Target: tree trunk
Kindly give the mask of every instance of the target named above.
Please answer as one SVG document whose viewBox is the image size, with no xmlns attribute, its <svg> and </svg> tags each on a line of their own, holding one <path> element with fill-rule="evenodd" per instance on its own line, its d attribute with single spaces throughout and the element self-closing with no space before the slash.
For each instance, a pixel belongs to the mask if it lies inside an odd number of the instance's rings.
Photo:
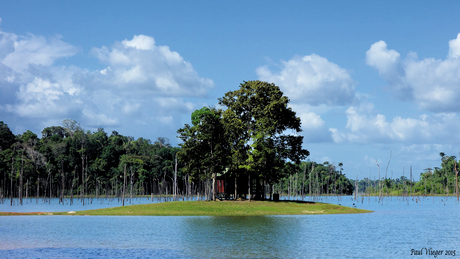
<svg viewBox="0 0 460 259">
<path fill-rule="evenodd" d="M 412 195 L 412 166 L 410 166 L 410 180 L 411 186 L 410 184 L 411 192 L 411 197 Z"/>
<path fill-rule="evenodd" d="M 126 185 L 126 165 L 125 163 L 124 170 L 124 174 L 123 187 L 122 202 L 122 206 L 124 206 L 125 195 Z"/>
<path fill-rule="evenodd" d="M 132 204 L 133 194 L 133 169 L 131 165 L 130 167 L 130 201 Z"/>
<path fill-rule="evenodd" d="M 238 178 L 239 177 L 235 176 L 234 189 L 235 187 L 234 193 L 235 197 L 234 195 L 234 200 L 237 200 L 238 196 Z"/>
<path fill-rule="evenodd" d="M 84 190 L 86 191 L 86 195 L 88 194 L 88 186 L 87 188 L 88 174 L 87 176 L 88 172 L 88 165 L 87 156 L 85 156 L 85 186 Z M 83 198 L 87 197 L 85 196 L 85 191 L 84 194 L 85 197 Z"/>
<path fill-rule="evenodd" d="M 459 195 L 458 180 L 458 173 L 457 168 L 457 164 L 455 161 L 455 165 L 454 169 L 455 168 L 456 184 L 456 189 L 457 201 L 459 201 Z"/>
<path fill-rule="evenodd" d="M 248 177 L 248 197 L 250 203 L 251 201 L 251 188 L 252 190 L 251 186 L 252 188 L 251 183 L 251 175 L 249 172 Z"/>
<path fill-rule="evenodd" d="M 64 191 L 65 187 L 65 176 L 63 168 L 63 163 L 61 160 L 61 189 L 60 202 L 63 202 Z"/>
<path fill-rule="evenodd" d="M 212 172 L 212 200 L 214 200 L 215 202 L 216 198 L 217 189 L 216 186 L 216 173 L 214 172 Z"/>
<path fill-rule="evenodd" d="M 178 165 L 177 158 L 177 154 L 176 152 L 175 159 L 175 168 L 174 183 L 174 200 L 176 200 L 177 190 L 177 169 Z"/>
<path fill-rule="evenodd" d="M 72 181 L 71 185 L 70 196 L 70 203 L 72 206 L 73 202 L 73 191 L 75 179 L 75 176 L 77 168 L 76 165 L 74 168 Z"/>
<path fill-rule="evenodd" d="M 15 148 L 13 149 L 12 158 L 12 167 L 11 171 L 10 186 L 10 206 L 12 206 L 13 200 L 13 181 L 14 165 L 14 158 Z"/>
<path fill-rule="evenodd" d="M 38 177 L 37 182 L 37 194 L 36 201 L 38 204 L 38 200 L 40 193 L 40 177 Z"/>
<path fill-rule="evenodd" d="M 294 188 L 295 188 L 294 190 L 294 194 L 296 198 L 295 198 L 297 201 L 298 197 L 298 173 L 296 169 L 295 181 Z"/>
<path fill-rule="evenodd" d="M 305 190 L 306 173 L 307 171 L 307 166 L 305 163 L 305 167 L 302 183 L 302 189 L 301 191 L 302 201 L 304 200 Z"/>
<path fill-rule="evenodd" d="M 312 168 L 309 174 L 309 198 L 311 199 L 312 192 L 311 191 L 312 186 L 311 175 L 314 169 L 314 166 L 312 162 Z"/>
<path fill-rule="evenodd" d="M 21 161 L 21 169 L 20 173 L 19 190 L 19 201 L 22 206 L 23 204 L 22 196 L 23 192 L 23 170 L 24 166 L 23 151 L 25 150 L 22 150 Z"/>
</svg>

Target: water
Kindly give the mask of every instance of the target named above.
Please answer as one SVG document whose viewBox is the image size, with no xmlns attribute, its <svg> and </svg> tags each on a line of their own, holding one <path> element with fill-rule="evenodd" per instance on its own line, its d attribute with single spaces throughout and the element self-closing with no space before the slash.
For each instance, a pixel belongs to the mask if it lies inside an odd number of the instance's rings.
<svg viewBox="0 0 460 259">
<path fill-rule="evenodd" d="M 454 198 L 437 197 L 418 200 L 405 200 L 395 197 L 389 198 L 378 204 L 373 198 L 357 202 L 348 197 L 338 200 L 334 198 L 323 198 L 322 202 L 339 203 L 346 206 L 354 206 L 375 211 L 367 214 L 333 215 L 272 216 L 262 217 L 156 217 L 134 216 L 8 216 L 0 217 L 0 258 L 190 258 L 381 258 L 412 258 L 412 249 L 428 249 L 422 251 L 424 259 L 428 250 L 443 250 L 442 258 L 446 258 L 444 250 L 455 250 L 456 256 L 460 256 L 460 229 L 459 206 Z M 32 204 L 18 206 L 0 205 L 0 211 L 19 211 Z M 61 211 L 76 210 L 76 206 L 53 204 L 46 205 L 48 209 L 61 206 Z M 98 204 L 94 202 L 90 205 L 86 204 L 83 209 L 91 209 Z M 112 206 L 106 200 L 101 206 Z"/>
</svg>

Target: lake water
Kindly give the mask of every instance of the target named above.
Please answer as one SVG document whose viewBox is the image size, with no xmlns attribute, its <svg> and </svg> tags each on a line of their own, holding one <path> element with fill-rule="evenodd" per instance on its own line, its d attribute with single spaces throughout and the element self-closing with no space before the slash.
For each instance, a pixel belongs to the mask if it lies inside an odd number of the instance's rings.
<svg viewBox="0 0 460 259">
<path fill-rule="evenodd" d="M 336 215 L 268 216 L 264 217 L 174 217 L 120 216 L 0 216 L 0 258 L 192 258 L 386 258 L 414 258 L 412 253 L 421 250 L 422 256 L 414 256 L 418 258 L 446 258 L 446 250 L 455 251 L 455 256 L 460 256 L 460 207 L 455 198 L 435 197 L 416 199 L 409 198 L 404 200 L 400 197 L 390 197 L 379 203 L 373 198 L 355 201 L 350 197 L 332 198 L 322 198 L 321 202 L 335 203 L 376 211 L 368 214 Z M 118 206 L 118 202 L 96 201 L 82 205 L 75 201 L 74 205 L 59 205 L 56 199 L 49 204 L 29 200 L 23 205 L 10 206 L 9 201 L 0 205 L 0 211 L 66 211 Z M 145 199 L 133 200 L 133 204 L 147 203 L 152 201 Z M 442 255 L 434 256 L 436 250 L 443 250 Z"/>
</svg>

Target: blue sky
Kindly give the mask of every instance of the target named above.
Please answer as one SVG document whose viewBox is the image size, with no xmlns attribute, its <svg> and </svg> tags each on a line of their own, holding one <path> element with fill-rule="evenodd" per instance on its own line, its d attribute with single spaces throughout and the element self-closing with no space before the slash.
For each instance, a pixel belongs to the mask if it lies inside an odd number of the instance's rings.
<svg viewBox="0 0 460 259">
<path fill-rule="evenodd" d="M 460 2 L 454 1 L 139 1 L 0 1 L 0 117 L 17 135 L 29 129 L 40 135 L 44 127 L 61 124 L 62 120 L 70 118 L 79 122 L 83 128 L 94 131 L 101 126 L 109 133 L 113 130 L 126 135 L 154 140 L 159 137 L 168 137 L 173 145 L 177 144 L 176 130 L 190 121 L 190 113 L 204 106 L 214 106 L 227 91 L 236 90 L 244 80 L 261 80 L 276 83 L 291 100 L 291 106 L 301 118 L 306 147 L 311 153 L 310 159 L 318 162 L 343 163 L 346 175 L 352 178 L 377 177 L 379 163 L 383 175 L 391 154 L 388 177 L 408 176 L 411 165 L 415 180 L 425 168 L 440 166 L 440 152 L 459 157 L 460 148 L 460 16 Z"/>
</svg>

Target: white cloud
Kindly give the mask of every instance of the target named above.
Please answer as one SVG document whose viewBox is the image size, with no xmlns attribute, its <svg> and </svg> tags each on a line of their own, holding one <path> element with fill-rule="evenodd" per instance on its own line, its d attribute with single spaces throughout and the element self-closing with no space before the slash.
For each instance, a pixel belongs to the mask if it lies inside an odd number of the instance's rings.
<svg viewBox="0 0 460 259">
<path fill-rule="evenodd" d="M 288 61 L 282 61 L 281 70 L 278 72 L 271 71 L 267 66 L 260 67 L 256 70 L 260 80 L 272 82 L 279 86 L 285 94 L 294 102 L 303 103 L 307 103 L 311 105 L 319 105 L 323 104 L 332 105 L 343 105 L 351 103 L 355 96 L 355 83 L 346 70 L 318 55 L 313 54 L 308 56 L 300 57 L 297 56 Z"/>
<path fill-rule="evenodd" d="M 189 97 L 201 98 L 206 96 L 213 84 L 212 80 L 200 77 L 189 62 L 185 61 L 177 52 L 172 51 L 166 46 L 157 46 L 151 36 L 135 35 L 132 40 L 124 40 L 115 44 L 110 48 L 106 47 L 95 48 L 92 53 L 108 66 L 93 71 L 73 66 L 56 66 L 54 61 L 77 54 L 77 48 L 57 37 L 48 38 L 31 34 L 24 36 L 0 31 L 0 117 L 13 116 L 27 119 L 33 126 L 27 129 L 33 129 L 39 123 L 61 121 L 66 118 L 71 118 L 80 122 L 82 126 L 101 127 L 121 127 L 134 128 L 136 132 L 141 127 L 150 132 L 153 125 L 166 124 L 161 130 L 181 126 L 182 116 L 188 116 L 195 105 L 185 99 Z"/>
<path fill-rule="evenodd" d="M 456 135 L 457 130 L 460 126 L 460 119 L 457 114 L 451 113 L 441 113 L 430 116 L 426 114 L 421 115 L 417 118 L 404 118 L 397 116 L 390 121 L 383 114 L 376 114 L 371 110 L 364 109 L 361 107 L 352 107 L 346 110 L 347 121 L 346 130 L 342 131 L 332 128 L 330 130 L 336 143 L 389 143 L 391 142 L 412 144 L 417 143 L 433 144 L 456 143 L 460 142 L 460 136 Z"/>
<path fill-rule="evenodd" d="M 449 55 L 448 57 L 452 59 L 455 59 L 460 57 L 460 32 L 457 36 L 457 38 L 449 41 Z"/>
<path fill-rule="evenodd" d="M 17 94 L 17 98 L 19 102 L 15 105 L 6 105 L 8 111 L 22 117 L 36 117 L 43 118 L 55 116 L 62 116 L 68 113 L 75 108 L 72 103 L 73 103 L 69 94 L 64 91 L 61 84 L 50 81 L 46 79 L 36 77 L 34 80 L 26 85 L 21 85 Z"/>
<path fill-rule="evenodd" d="M 150 50 L 153 48 L 154 48 L 155 43 L 154 38 L 143 35 L 135 35 L 131 41 L 126 40 L 122 41 L 122 44 L 127 47 L 132 47 L 141 50 Z"/>
<path fill-rule="evenodd" d="M 62 41 L 60 36 L 56 36 L 48 39 L 42 36 L 36 36 L 32 34 L 19 37 L 10 35 L 9 43 L 13 42 L 14 50 L 5 56 L 2 63 L 11 68 L 17 72 L 21 72 L 29 67 L 29 65 L 36 65 L 49 66 L 53 64 L 56 59 L 75 55 L 77 51 L 77 48 L 68 43 Z"/>
<path fill-rule="evenodd" d="M 126 89 L 131 93 L 135 91 L 151 94 L 165 96 L 201 96 L 207 95 L 208 90 L 214 86 L 212 80 L 199 77 L 190 63 L 186 61 L 176 52 L 172 51 L 166 46 L 156 46 L 153 38 L 145 35 L 135 35 L 132 40 L 125 40 L 120 43 L 116 43 L 110 48 L 105 47 L 93 49 L 93 54 L 109 66 L 99 72 L 99 78 L 106 86 L 117 87 L 121 90 Z"/>
<path fill-rule="evenodd" d="M 460 33 L 456 39 L 449 41 L 449 51 L 446 60 L 440 60 L 432 58 L 426 58 L 422 60 L 418 60 L 416 53 L 410 53 L 405 59 L 401 59 L 399 53 L 394 50 L 387 49 L 387 45 L 384 41 L 375 42 L 366 53 L 366 58 L 367 64 L 377 69 L 382 77 L 388 82 L 389 86 L 397 96 L 404 100 L 412 100 L 422 109 L 437 112 L 451 112 L 460 110 L 460 102 L 458 102 L 460 95 Z"/>
<path fill-rule="evenodd" d="M 366 61 L 367 65 L 375 67 L 381 75 L 385 76 L 389 76 L 391 77 L 397 75 L 397 66 L 394 65 L 400 61 L 400 55 L 397 51 L 387 49 L 387 45 L 384 41 L 375 42 L 371 47 L 366 53 L 367 58 Z"/>
<path fill-rule="evenodd" d="M 295 111 L 297 116 L 301 118 L 301 125 L 302 133 L 301 133 L 304 137 L 304 143 L 317 143 L 332 142 L 332 138 L 331 133 L 328 129 L 327 125 L 319 113 L 324 112 L 324 108 L 320 107 L 313 107 L 309 105 L 303 104 L 290 104 L 289 106 Z"/>
</svg>

